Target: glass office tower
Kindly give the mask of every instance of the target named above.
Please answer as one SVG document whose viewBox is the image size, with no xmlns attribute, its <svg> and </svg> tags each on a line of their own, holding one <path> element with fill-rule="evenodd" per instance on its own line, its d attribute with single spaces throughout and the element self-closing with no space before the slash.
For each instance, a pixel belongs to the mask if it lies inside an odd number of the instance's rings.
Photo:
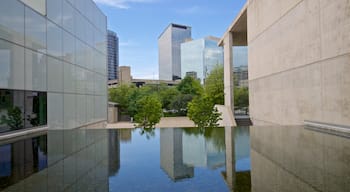
<svg viewBox="0 0 350 192">
<path fill-rule="evenodd" d="M 108 80 L 113 80 L 118 79 L 118 75 L 119 59 L 119 40 L 117 35 L 115 32 L 108 30 L 108 44 L 107 48 L 108 52 Z"/>
<path fill-rule="evenodd" d="M 181 52 L 180 45 L 187 40 L 191 39 L 191 27 L 175 24 L 170 24 L 158 38 L 159 62 L 159 80 L 175 80 L 181 78 Z"/>
<path fill-rule="evenodd" d="M 74 128 L 106 121 L 107 111 L 106 40 L 107 35 L 106 24 L 106 17 L 91 0 L 1 0 L 0 11 L 0 132 L 4 132 L 31 127 L 46 126 L 50 128 Z"/>
<path fill-rule="evenodd" d="M 203 84 L 207 76 L 216 65 L 223 65 L 223 51 L 222 47 L 217 46 L 219 39 L 214 37 L 209 36 L 204 38 L 187 42 L 181 44 L 181 77 L 183 78 L 187 75 L 192 74 L 196 74 L 197 77 L 201 82 Z"/>
</svg>

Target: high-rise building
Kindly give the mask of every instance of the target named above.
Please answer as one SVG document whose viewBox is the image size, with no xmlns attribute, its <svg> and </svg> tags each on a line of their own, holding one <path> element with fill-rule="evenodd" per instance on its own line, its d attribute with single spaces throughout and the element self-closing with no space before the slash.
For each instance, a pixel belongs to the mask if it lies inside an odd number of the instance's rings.
<svg viewBox="0 0 350 192">
<path fill-rule="evenodd" d="M 180 47 L 181 43 L 185 42 L 186 40 L 191 39 L 191 27 L 182 25 L 174 24 L 170 24 L 163 32 L 158 38 L 159 60 L 159 80 L 175 80 L 181 78 L 181 51 Z"/>
<path fill-rule="evenodd" d="M 188 72 L 196 72 L 198 78 L 203 84 L 210 71 L 217 65 L 223 65 L 223 51 L 222 47 L 217 46 L 219 39 L 214 37 L 209 36 L 201 39 L 185 42 L 181 44 L 181 77 L 184 78 Z"/>
<path fill-rule="evenodd" d="M 98 8 L 92 0 L 77 1 L 59 0 L 2 0 L 0 8 L 0 115 L 1 119 L 0 132 L 4 132 L 21 129 L 42 126 L 48 126 L 48 128 L 68 129 L 86 126 L 99 126 L 106 121 L 107 113 L 107 82 L 106 69 L 107 63 L 106 58 L 107 52 L 106 39 L 107 35 L 106 24 L 106 17 Z"/>
<path fill-rule="evenodd" d="M 108 30 L 108 47 L 107 45 L 108 53 L 107 51 L 108 57 L 108 80 L 113 80 L 118 79 L 118 75 L 119 59 L 119 39 L 116 33 L 110 30 Z"/>
</svg>

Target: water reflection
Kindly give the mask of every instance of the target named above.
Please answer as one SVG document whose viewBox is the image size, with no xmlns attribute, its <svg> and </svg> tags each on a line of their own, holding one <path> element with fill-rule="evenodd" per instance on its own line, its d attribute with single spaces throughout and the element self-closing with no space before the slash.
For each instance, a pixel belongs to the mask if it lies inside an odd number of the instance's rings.
<svg viewBox="0 0 350 192">
<path fill-rule="evenodd" d="M 165 129 L 160 129 L 160 157 L 161 167 L 173 181 L 177 181 L 184 178 L 190 178 L 194 176 L 194 170 L 193 166 L 189 166 L 184 164 L 183 141 L 183 129 L 176 129 L 169 128 Z"/>
<path fill-rule="evenodd" d="M 251 137 L 252 191 L 336 191 L 338 192 L 350 190 L 350 139 L 345 137 L 341 137 L 304 128 L 295 126 L 271 126 L 267 127 L 251 127 Z"/>
<path fill-rule="evenodd" d="M 1 152 L 1 164 L 3 161 L 3 154 L 9 154 L 14 160 L 18 159 L 23 161 L 24 167 L 14 161 L 12 166 L 15 170 L 3 170 L 3 166 L 1 166 L 1 174 L 5 174 L 11 172 L 12 175 L 17 175 L 16 182 L 10 183 L 1 176 L 1 183 L 7 184 L 0 189 L 10 186 L 3 191 L 109 191 L 108 181 L 109 173 L 109 164 L 108 160 L 109 146 L 111 146 L 111 151 L 118 148 L 118 143 L 108 143 L 109 139 L 114 142 L 114 139 L 109 138 L 107 130 L 51 130 L 42 138 L 47 138 L 47 157 L 43 155 L 46 154 L 46 145 L 34 145 L 37 138 L 22 140 L 19 144 L 16 142 L 12 144 L 13 150 L 9 153 L 9 151 Z M 111 171 L 117 171 L 118 167 L 117 163 L 118 157 L 118 150 L 115 154 L 110 156 L 113 164 Z M 45 160 L 46 164 L 38 163 L 42 155 Z M 31 154 L 37 151 L 37 154 Z M 5 150 L 8 146 L 4 146 Z M 43 151 L 41 155 L 40 151 Z"/>
<path fill-rule="evenodd" d="M 1 144 L 0 149 L 0 190 L 5 188 L 18 182 L 31 175 L 42 170 L 47 167 L 47 160 L 46 135 L 42 135 L 32 138 L 28 138 L 12 142 L 13 143 L 5 143 Z"/>
<path fill-rule="evenodd" d="M 27 138 L 17 141 L 0 144 L 0 190 L 9 191 L 349 191 L 350 187 L 350 139 L 299 127 L 271 127 L 233 127 L 205 129 L 183 129 L 179 128 L 169 129 L 155 129 L 152 137 L 148 138 L 145 134 L 141 135 L 139 129 L 105 130 L 50 130 L 46 136 Z"/>
</svg>

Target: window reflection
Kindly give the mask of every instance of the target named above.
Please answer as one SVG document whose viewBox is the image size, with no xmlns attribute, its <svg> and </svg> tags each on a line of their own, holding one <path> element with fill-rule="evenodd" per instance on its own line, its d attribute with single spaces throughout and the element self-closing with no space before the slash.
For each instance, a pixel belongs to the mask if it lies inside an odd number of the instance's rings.
<svg viewBox="0 0 350 192">
<path fill-rule="evenodd" d="M 47 94 L 44 92 L 38 92 L 26 91 L 14 90 L 0 89 L 0 133 L 11 131 L 19 130 L 19 129 L 35 127 L 45 125 L 47 124 Z"/>
</svg>

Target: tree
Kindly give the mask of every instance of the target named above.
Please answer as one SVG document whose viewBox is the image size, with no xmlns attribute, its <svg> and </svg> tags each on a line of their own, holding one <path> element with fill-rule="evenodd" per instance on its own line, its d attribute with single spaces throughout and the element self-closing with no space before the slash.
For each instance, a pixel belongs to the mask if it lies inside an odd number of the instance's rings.
<svg viewBox="0 0 350 192">
<path fill-rule="evenodd" d="M 180 95 L 180 92 L 175 88 L 177 87 L 171 87 L 160 91 L 160 96 L 162 104 L 162 108 L 168 110 L 173 109 L 171 105 L 174 100 Z"/>
<path fill-rule="evenodd" d="M 179 116 L 186 116 L 187 112 L 188 104 L 192 100 L 194 96 L 190 94 L 178 94 L 174 99 L 171 104 L 171 108 L 175 110 Z"/>
<path fill-rule="evenodd" d="M 202 94 L 203 92 L 203 88 L 200 83 L 199 80 L 196 80 L 190 76 L 186 76 L 177 86 L 178 92 L 179 90 L 181 94 L 189 94 L 194 96 L 198 96 Z"/>
<path fill-rule="evenodd" d="M 220 118 L 220 114 L 218 111 L 210 97 L 206 95 L 203 96 L 194 98 L 188 105 L 188 117 L 199 127 L 216 127 L 218 126 L 217 122 L 222 118 Z"/>
<path fill-rule="evenodd" d="M 224 103 L 224 69 L 222 65 L 217 65 L 210 73 L 207 77 L 205 81 L 205 93 L 213 100 L 214 104 L 219 104 L 223 105 Z"/>
<path fill-rule="evenodd" d="M 146 128 L 151 128 L 155 126 L 155 124 L 159 122 L 162 115 L 162 112 L 161 103 L 156 95 L 148 95 L 150 96 L 145 96 L 138 100 L 136 104 L 137 106 L 137 110 L 135 116 L 135 122 L 139 124 L 137 125 Z"/>
<path fill-rule="evenodd" d="M 0 119 L 0 124 L 4 124 L 8 126 L 12 129 L 15 130 L 23 128 L 23 123 L 22 112 L 20 108 L 16 106 L 14 107 L 10 107 L 7 112 L 7 115 L 2 115 Z"/>
<path fill-rule="evenodd" d="M 248 107 L 249 105 L 249 95 L 248 88 L 244 87 L 238 88 L 240 87 L 236 87 L 234 90 L 234 105 L 239 108 L 241 108 Z"/>
<path fill-rule="evenodd" d="M 114 102 L 119 104 L 119 107 L 122 112 L 126 113 L 129 105 L 129 99 L 132 93 L 135 91 L 136 87 L 132 85 L 120 84 L 122 85 L 118 85 L 118 87 L 109 89 L 109 101 Z"/>
</svg>

